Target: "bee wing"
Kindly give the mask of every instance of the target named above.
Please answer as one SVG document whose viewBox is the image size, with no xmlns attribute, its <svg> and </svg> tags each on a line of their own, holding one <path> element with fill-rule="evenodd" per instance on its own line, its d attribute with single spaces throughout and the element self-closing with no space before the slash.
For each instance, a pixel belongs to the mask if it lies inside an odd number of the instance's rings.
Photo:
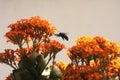
<svg viewBox="0 0 120 80">
<path fill-rule="evenodd" d="M 59 32 L 57 33 L 63 33 L 67 35 L 70 33 L 68 32 L 57 31 Z"/>
<path fill-rule="evenodd" d="M 67 32 L 60 32 L 63 33 L 66 35 L 70 34 Z"/>
<path fill-rule="evenodd" d="M 68 33 L 61 32 L 58 34 L 54 34 L 55 36 L 60 37 L 64 40 L 64 39 L 68 41 L 69 39 L 67 35 Z"/>
<path fill-rule="evenodd" d="M 57 34 L 53 34 L 58 37 L 61 35 Z"/>
</svg>

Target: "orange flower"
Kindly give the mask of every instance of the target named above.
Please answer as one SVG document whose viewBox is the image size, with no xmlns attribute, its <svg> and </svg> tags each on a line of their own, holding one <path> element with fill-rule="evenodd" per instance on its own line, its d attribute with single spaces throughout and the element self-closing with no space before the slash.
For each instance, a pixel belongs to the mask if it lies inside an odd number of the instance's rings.
<svg viewBox="0 0 120 80">
<path fill-rule="evenodd" d="M 72 61 L 76 60 L 80 58 L 81 58 L 82 54 L 82 48 L 81 50 L 79 46 L 74 46 L 70 48 L 68 48 L 67 54 Z"/>
<path fill-rule="evenodd" d="M 75 58 L 71 52 L 70 51 L 69 49 L 67 52 L 68 57 L 72 60 L 76 59 Z"/>
<path fill-rule="evenodd" d="M 95 38 L 94 36 L 94 41 L 95 39 L 98 43 L 99 44 L 104 44 L 108 45 L 108 43 L 109 41 L 103 37 L 97 36 Z"/>
<path fill-rule="evenodd" d="M 92 67 L 96 66 L 96 64 L 92 59 L 90 62 L 90 66 Z"/>
<path fill-rule="evenodd" d="M 78 38 L 75 42 L 78 44 L 82 42 L 89 42 L 93 41 L 93 38 L 89 36 L 82 36 Z"/>
<path fill-rule="evenodd" d="M 90 71 L 86 76 L 87 79 L 89 80 L 93 80 L 92 77 L 92 73 Z"/>
<path fill-rule="evenodd" d="M 55 64 L 59 67 L 59 68 L 63 74 L 66 74 L 66 69 L 68 65 L 69 64 L 67 64 L 63 62 L 59 62 Z"/>
<path fill-rule="evenodd" d="M 82 78 L 80 77 L 78 68 L 74 65 L 70 64 L 69 63 L 66 69 L 63 74 L 64 74 L 64 79 L 62 80 L 67 80 L 65 79 L 69 80 L 72 80 L 77 79 L 78 80 L 82 80 Z"/>
<path fill-rule="evenodd" d="M 20 52 L 18 52 L 18 50 L 15 51 L 11 49 L 5 49 L 5 52 L 1 53 L 0 54 L 0 62 L 5 63 L 9 63 L 9 61 L 12 62 L 16 61 L 20 61 Z"/>
<path fill-rule="evenodd" d="M 20 31 L 10 31 L 8 32 L 7 32 L 5 36 L 8 38 L 8 42 L 13 42 L 11 43 L 17 44 L 22 43 L 22 42 L 25 37 L 25 33 Z"/>
<path fill-rule="evenodd" d="M 50 43 L 52 46 L 58 48 L 56 49 L 61 49 L 65 48 L 64 44 L 62 44 L 55 40 L 51 40 Z"/>
<path fill-rule="evenodd" d="M 103 76 L 97 72 L 96 72 L 92 74 L 94 75 L 93 76 L 94 80 L 101 80 L 99 79 Z"/>
<path fill-rule="evenodd" d="M 88 54 L 87 53 L 83 53 L 82 56 L 82 58 L 87 58 L 88 56 Z"/>
<path fill-rule="evenodd" d="M 3 51 L 1 54 L 0 52 L 0 63 L 3 63 L 4 62 L 5 54 Z"/>
<path fill-rule="evenodd" d="M 17 57 L 16 56 L 14 60 L 18 62 L 22 59 L 18 56 Z"/>
<path fill-rule="evenodd" d="M 63 49 L 65 48 L 64 44 L 62 44 L 55 40 L 52 40 L 48 43 L 44 44 L 44 48 L 43 51 L 45 55 L 46 53 L 46 55 L 50 53 L 57 53 Z"/>
<path fill-rule="evenodd" d="M 50 36 L 54 34 L 56 30 L 56 27 L 54 26 L 52 27 L 51 27 L 49 31 L 48 31 Z"/>
<path fill-rule="evenodd" d="M 46 40 L 49 36 L 53 35 L 56 30 L 55 26 L 54 26 L 49 22 L 45 20 L 43 20 L 38 16 L 34 16 L 34 17 L 29 18 L 31 19 L 23 19 L 19 20 L 15 23 L 11 24 L 8 26 L 11 30 L 8 32 L 7 32 L 5 36 L 9 39 L 7 40 L 15 44 L 18 44 L 18 42 L 20 43 L 24 41 L 28 42 L 26 40 L 28 36 L 32 38 L 30 39 L 38 39 L 39 41 L 39 42 L 43 40 Z"/>
<path fill-rule="evenodd" d="M 69 65 L 63 62 L 59 62 L 55 64 L 62 70 L 65 70 L 67 67 Z"/>
<path fill-rule="evenodd" d="M 10 75 L 8 76 L 7 76 L 5 80 L 13 80 L 11 75 Z"/>
<path fill-rule="evenodd" d="M 97 72 L 93 73 L 88 73 L 86 76 L 87 79 L 90 80 L 101 80 L 99 79 L 103 76 L 99 73 Z"/>
<path fill-rule="evenodd" d="M 117 59 L 113 59 L 111 62 L 114 67 L 114 68 L 119 69 L 120 69 L 120 58 L 115 58 Z"/>
<path fill-rule="evenodd" d="M 91 70 L 90 66 L 83 66 L 83 68 L 82 72 L 90 72 Z"/>
<path fill-rule="evenodd" d="M 117 43 L 113 42 L 110 42 L 110 48 L 112 52 L 111 53 L 113 52 L 114 53 L 120 54 L 120 47 Z"/>
</svg>

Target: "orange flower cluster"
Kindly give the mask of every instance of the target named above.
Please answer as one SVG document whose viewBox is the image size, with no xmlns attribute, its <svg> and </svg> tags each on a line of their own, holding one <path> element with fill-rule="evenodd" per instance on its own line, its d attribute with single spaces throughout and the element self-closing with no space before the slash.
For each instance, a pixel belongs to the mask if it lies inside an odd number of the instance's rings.
<svg viewBox="0 0 120 80">
<path fill-rule="evenodd" d="M 15 23 L 9 25 L 8 28 L 10 28 L 10 31 L 5 34 L 7 35 L 5 35 L 8 39 L 8 41 L 13 43 L 16 44 L 25 43 L 22 41 L 28 41 L 29 36 L 32 40 L 37 39 L 38 41 L 45 40 L 50 36 L 53 35 L 56 30 L 56 28 L 50 24 L 51 23 L 45 20 L 43 20 L 38 16 L 33 16 L 35 17 L 31 17 L 30 19 L 22 19 L 20 20 Z"/>
<path fill-rule="evenodd" d="M 91 73 L 86 76 L 87 79 L 90 80 L 101 80 L 99 79 L 103 76 L 99 73 L 97 72 L 93 73 Z"/>
<path fill-rule="evenodd" d="M 83 80 L 87 79 L 91 80 L 108 79 L 113 78 L 111 77 L 119 76 L 120 66 L 120 59 L 117 57 L 120 56 L 120 47 L 117 43 L 111 42 L 108 40 L 102 37 L 98 36 L 94 37 L 94 38 L 87 36 L 81 36 L 83 37 L 79 37 L 76 41 L 76 45 L 68 49 L 67 54 L 71 60 L 73 65 L 77 67 L 80 70 L 75 69 L 74 72 L 74 74 L 81 74 L 80 76 Z M 73 75 L 68 75 L 71 76 Z M 117 75 L 116 73 L 117 71 Z M 71 72 L 72 74 L 72 71 Z"/>
<path fill-rule="evenodd" d="M 49 37 L 53 35 L 56 30 L 55 26 L 54 26 L 49 22 L 45 20 L 42 20 L 39 16 L 35 16 L 33 17 L 32 17 L 28 19 L 23 19 L 19 20 L 15 23 L 9 25 L 8 28 L 10 28 L 10 32 L 9 30 L 5 35 L 7 38 L 7 42 L 10 42 L 19 46 L 19 49 L 17 49 L 17 53 L 18 57 L 17 55 L 16 60 L 20 60 L 21 57 L 23 53 L 27 54 L 28 57 L 31 53 L 35 52 L 39 54 L 40 54 L 46 51 L 49 52 L 51 52 L 53 49 L 53 52 L 57 52 L 56 53 L 63 49 L 64 47 L 64 45 L 59 43 L 60 42 L 54 41 L 56 40 L 50 41 Z M 28 46 L 24 48 L 23 46 L 26 44 Z M 6 55 L 6 52 L 5 53 Z"/>
<path fill-rule="evenodd" d="M 44 47 L 43 51 L 45 55 L 45 52 L 47 56 L 48 53 L 54 53 L 55 54 L 59 52 L 60 51 L 65 48 L 64 44 L 62 44 L 55 40 L 50 40 L 50 42 L 45 44 Z"/>
<path fill-rule="evenodd" d="M 51 40 L 50 37 L 51 36 L 55 33 L 56 29 L 51 23 L 45 20 L 42 20 L 39 16 L 35 16 L 28 19 L 24 19 L 18 20 L 18 21 L 14 23 L 9 25 L 9 26 L 7 27 L 11 29 L 5 34 L 5 37 L 7 37 L 7 42 L 10 42 L 16 45 L 18 45 L 18 48 L 15 50 L 10 49 L 6 49 L 5 52 L 1 53 L 0 54 L 0 62 L 3 63 L 4 63 L 10 66 L 15 70 L 22 69 L 26 69 L 31 73 L 33 73 L 33 76 L 38 76 L 34 78 L 38 78 L 42 76 L 42 73 L 44 70 L 48 65 L 51 60 L 53 60 L 53 63 L 55 63 L 55 58 L 56 54 L 64 48 L 65 48 L 64 44 L 62 44 L 55 40 Z M 6 80 L 11 80 L 10 76 L 8 76 Z M 49 55 L 48 54 L 50 54 L 47 61 L 46 60 L 45 58 Z"/>
<path fill-rule="evenodd" d="M 98 44 L 93 38 L 85 36 L 83 36 L 79 38 L 76 40 L 77 45 L 74 46 L 68 49 L 68 54 L 67 52 L 68 56 L 71 56 L 69 57 L 73 60 L 79 58 L 86 58 L 90 56 L 99 52 L 99 53 L 102 52 L 102 49 L 100 49 Z"/>
<path fill-rule="evenodd" d="M 19 59 L 19 52 L 15 51 L 11 49 L 6 49 L 5 52 L 1 53 L 0 54 L 0 62 L 3 63 L 4 63 L 10 66 L 15 69 L 17 69 L 18 65 L 17 67 L 16 61 L 20 60 Z"/>
<path fill-rule="evenodd" d="M 118 75 L 120 72 L 120 58 L 116 58 L 112 60 L 111 59 L 111 63 L 108 67 L 109 73 L 110 71 L 109 75 L 112 76 Z"/>
<path fill-rule="evenodd" d="M 93 67 L 87 66 L 81 66 L 77 67 L 76 65 L 70 64 L 66 64 L 62 62 L 58 62 L 56 65 L 59 67 L 63 74 L 63 79 L 61 80 L 100 80 L 102 76 L 99 72 L 92 71 L 94 70 Z"/>
<path fill-rule="evenodd" d="M 79 73 L 79 68 L 77 66 L 70 64 L 66 67 L 66 68 L 63 74 L 63 76 L 64 76 L 62 80 L 83 80 L 80 75 L 81 74 L 77 74 Z"/>
<path fill-rule="evenodd" d="M 48 77 L 42 75 L 42 73 L 46 68 L 51 60 L 53 60 L 52 62 L 52 66 L 56 65 L 61 70 L 62 74 L 60 77 L 61 73 L 57 72 L 55 72 L 54 76 L 53 75 L 49 78 L 53 79 L 56 77 L 58 79 L 62 78 L 62 80 L 108 80 L 112 78 L 119 77 L 120 80 L 120 57 L 119 59 L 120 53 L 120 46 L 116 43 L 110 41 L 102 37 L 98 36 L 94 37 L 86 36 L 79 37 L 75 42 L 77 43 L 75 45 L 69 48 L 68 47 L 67 54 L 70 59 L 71 59 L 71 63 L 67 64 L 66 64 L 62 62 L 56 63 L 55 58 L 56 58 L 56 54 L 66 47 L 62 44 L 55 40 L 51 40 L 49 37 L 53 35 L 56 30 L 56 28 L 49 22 L 45 20 L 42 20 L 39 16 L 35 16 L 28 19 L 22 19 L 18 21 L 15 23 L 9 25 L 8 28 L 10 28 L 10 32 L 9 30 L 5 35 L 6 36 L 8 40 L 7 41 L 12 43 L 18 45 L 19 48 L 15 50 L 10 49 L 6 49 L 5 52 L 0 53 L 0 62 L 6 64 L 10 66 L 15 70 L 20 69 L 25 69 L 32 74 L 33 74 L 35 80 L 37 79 L 38 80 L 43 77 L 47 79 L 48 79 Z M 6 80 L 12 80 L 11 76 L 7 76 Z M 54 73 L 51 69 L 50 75 Z M 48 59 L 46 62 L 46 56 Z"/>
<path fill-rule="evenodd" d="M 60 62 L 56 64 L 60 69 L 62 71 L 63 75 L 63 76 L 62 80 L 101 80 L 99 79 L 103 76 L 98 72 L 92 72 L 92 68 L 89 66 L 77 67 L 76 65 L 70 64 L 66 64 L 62 62 Z"/>
<path fill-rule="evenodd" d="M 93 57 L 93 55 L 97 57 L 106 57 L 104 56 L 109 55 L 113 53 L 114 53 L 119 55 L 120 51 L 120 46 L 119 46 L 115 43 L 111 42 L 107 40 L 102 37 L 96 36 L 98 37 L 91 38 L 93 37 L 83 36 L 79 38 L 76 40 L 77 45 L 74 46 L 68 49 L 68 54 L 67 52 L 68 56 L 72 59 L 70 60 L 73 60 L 77 58 L 82 59 L 80 58 L 84 59 L 88 58 L 88 57 L 92 59 Z"/>
<path fill-rule="evenodd" d="M 120 69 L 120 59 L 118 58 L 114 59 L 110 62 L 113 64 L 114 68 L 119 69 Z"/>
</svg>

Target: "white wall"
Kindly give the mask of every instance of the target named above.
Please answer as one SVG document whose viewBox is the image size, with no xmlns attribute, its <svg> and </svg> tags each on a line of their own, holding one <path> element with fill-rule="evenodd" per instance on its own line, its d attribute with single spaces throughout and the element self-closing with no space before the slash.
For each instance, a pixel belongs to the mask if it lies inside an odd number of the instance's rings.
<svg viewBox="0 0 120 80">
<path fill-rule="evenodd" d="M 41 18 L 46 19 L 53 23 L 53 25 L 57 26 L 58 31 L 67 32 L 70 39 L 68 42 L 64 41 L 61 40 L 62 39 L 54 38 L 59 40 L 61 41 L 59 42 L 64 43 L 68 46 L 70 46 L 74 45 L 74 40 L 78 37 L 82 35 L 87 35 L 94 36 L 98 35 L 103 36 L 113 41 L 120 43 L 120 0 L 0 0 L 0 51 L 2 51 L 6 48 L 12 48 L 14 47 L 10 45 L 12 44 L 8 44 L 4 41 L 6 40 L 4 36 L 3 38 L 4 34 L 8 31 L 7 26 L 11 23 L 15 22 L 18 20 L 22 18 L 29 18 L 29 17 L 37 15 L 43 17 Z M 11 72 L 11 68 L 8 67 L 8 66 L 1 64 L 0 65 L 0 80 L 4 80 L 5 76 L 9 74 Z M 65 51 L 64 51 L 59 54 L 57 59 L 58 61 L 62 60 L 66 62 L 69 62 L 69 60 L 67 56 Z"/>
</svg>

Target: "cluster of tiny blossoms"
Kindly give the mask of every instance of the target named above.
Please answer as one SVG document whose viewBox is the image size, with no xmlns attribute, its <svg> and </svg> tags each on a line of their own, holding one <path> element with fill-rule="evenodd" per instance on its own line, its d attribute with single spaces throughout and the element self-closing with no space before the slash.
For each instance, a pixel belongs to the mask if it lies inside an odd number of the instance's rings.
<svg viewBox="0 0 120 80">
<path fill-rule="evenodd" d="M 108 40 L 102 37 L 97 36 L 93 38 L 88 36 L 83 36 L 79 38 L 76 40 L 76 45 L 68 49 L 68 56 L 72 59 L 70 60 L 79 59 L 88 59 L 86 58 L 94 59 L 94 55 L 96 59 L 98 57 L 106 58 L 106 55 L 107 57 L 111 55 L 112 57 L 111 53 L 112 54 L 116 54 L 114 55 L 113 56 L 114 57 L 120 54 L 120 46 L 113 42 L 111 42 Z"/>
<path fill-rule="evenodd" d="M 16 56 L 21 56 L 21 55 L 24 51 L 27 54 L 31 53 L 29 52 L 33 52 L 35 51 L 40 54 L 40 53 L 44 53 L 44 55 L 48 54 L 49 53 L 56 53 L 60 51 L 64 48 L 65 48 L 65 46 L 57 41 L 55 40 L 50 40 L 50 38 L 49 37 L 53 35 L 55 33 L 56 29 L 56 27 L 51 24 L 51 23 L 46 20 L 42 20 L 39 16 L 35 16 L 27 19 L 23 19 L 19 20 L 15 23 L 10 24 L 10 25 L 7 27 L 11 29 L 5 34 L 5 37 L 7 37 L 7 42 L 10 42 L 16 45 L 18 45 L 19 49 L 15 50 L 12 51 L 18 55 Z M 25 45 L 27 45 L 27 47 L 22 47 Z M 1 56 L 3 55 L 2 53 Z"/>
<path fill-rule="evenodd" d="M 119 76 L 120 77 L 119 73 L 120 69 L 120 58 L 119 60 L 120 52 L 120 47 L 117 43 L 111 42 L 108 40 L 102 37 L 98 36 L 91 38 L 93 37 L 87 36 L 80 36 L 76 41 L 76 45 L 73 45 L 75 46 L 69 48 L 67 52 L 68 55 L 71 60 L 71 63 L 66 66 L 68 67 L 64 68 L 62 67 L 64 66 L 59 64 L 58 67 L 60 67 L 60 69 L 62 69 L 64 75 L 65 75 L 63 80 L 65 79 L 70 80 L 76 79 L 79 80 L 101 80 L 99 79 L 107 80 L 111 78 L 115 78 Z"/>
<path fill-rule="evenodd" d="M 24 42 L 29 40 L 29 38 L 33 40 L 36 39 L 38 41 L 43 41 L 45 40 L 49 37 L 53 35 L 56 30 L 55 26 L 52 26 L 51 23 L 45 20 L 43 20 L 38 16 L 34 16 L 34 17 L 29 18 L 31 19 L 22 19 L 18 21 L 15 23 L 9 25 L 8 28 L 10 28 L 10 31 L 5 34 L 5 35 L 8 39 L 8 41 L 13 43 L 16 44 L 24 43 Z"/>
<path fill-rule="evenodd" d="M 0 53 L 0 62 L 3 63 L 4 63 L 10 66 L 15 70 L 20 69 L 19 62 L 24 61 L 22 62 L 24 63 L 28 63 L 25 61 L 21 59 L 25 58 L 32 61 L 31 56 L 37 58 L 32 62 L 35 62 L 35 64 L 31 64 L 31 66 L 34 65 L 36 67 L 33 67 L 37 73 L 37 75 L 43 76 L 41 75 L 44 70 L 48 65 L 48 64 L 52 59 L 55 60 L 55 58 L 56 54 L 64 48 L 65 48 L 64 44 L 62 44 L 55 40 L 51 40 L 50 37 L 51 36 L 55 33 L 56 29 L 56 27 L 54 26 L 49 22 L 45 20 L 42 20 L 39 16 L 35 16 L 28 19 L 23 19 L 19 20 L 16 22 L 9 25 L 8 28 L 10 29 L 5 35 L 6 39 L 7 37 L 7 42 L 10 42 L 18 46 L 18 48 L 14 50 L 12 49 L 6 49 L 4 52 Z M 40 54 L 41 55 L 45 56 L 41 59 L 44 61 L 44 58 L 46 61 L 41 64 L 43 68 L 40 68 L 43 70 L 38 71 L 39 69 L 37 71 L 37 67 L 40 65 L 38 61 L 37 63 L 38 58 L 40 58 Z M 12 76 L 8 76 L 6 80 L 13 80 L 9 78 Z M 51 56 L 47 58 L 49 59 L 47 60 L 45 59 L 49 54 Z M 29 71 L 29 67 L 27 66 L 25 66 Z M 27 62 L 29 63 L 31 61 Z M 23 66 L 25 65 L 23 64 Z M 43 66 L 44 64 L 44 68 Z"/>
</svg>

